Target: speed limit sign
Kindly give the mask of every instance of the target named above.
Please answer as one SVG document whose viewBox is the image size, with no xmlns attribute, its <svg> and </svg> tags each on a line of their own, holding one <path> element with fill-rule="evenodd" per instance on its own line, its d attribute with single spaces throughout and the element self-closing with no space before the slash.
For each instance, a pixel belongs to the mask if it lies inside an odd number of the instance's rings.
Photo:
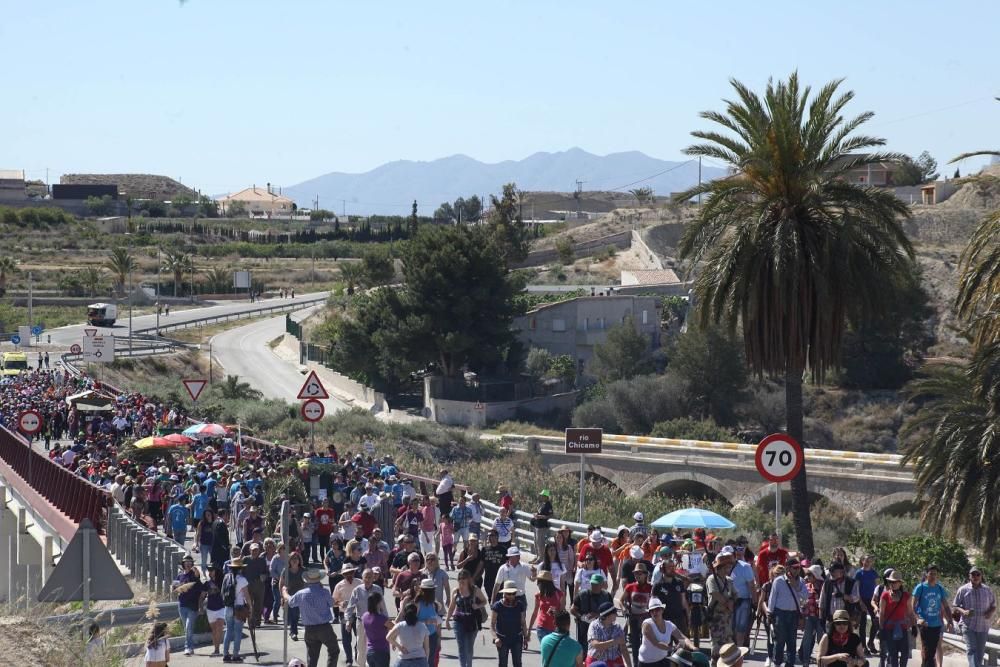
<svg viewBox="0 0 1000 667">
<path fill-rule="evenodd" d="M 766 479 L 771 482 L 779 483 L 790 480 L 798 474 L 802 467 L 804 459 L 804 453 L 800 444 L 793 438 L 786 434 L 779 433 L 767 436 L 757 446 L 755 456 L 756 469 Z"/>
</svg>

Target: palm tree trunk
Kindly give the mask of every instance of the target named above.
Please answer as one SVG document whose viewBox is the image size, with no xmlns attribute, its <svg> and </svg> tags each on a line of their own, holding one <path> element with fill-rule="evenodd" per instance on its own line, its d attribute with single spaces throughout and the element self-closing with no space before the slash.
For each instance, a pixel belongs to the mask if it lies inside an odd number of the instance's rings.
<svg viewBox="0 0 1000 667">
<path fill-rule="evenodd" d="M 806 467 L 804 461 L 800 471 L 791 481 L 793 519 L 798 550 L 811 559 L 814 554 L 813 536 L 808 495 Z M 788 434 L 804 446 L 802 382 L 802 370 L 789 367 L 786 371 L 785 384 L 786 430 Z"/>
</svg>

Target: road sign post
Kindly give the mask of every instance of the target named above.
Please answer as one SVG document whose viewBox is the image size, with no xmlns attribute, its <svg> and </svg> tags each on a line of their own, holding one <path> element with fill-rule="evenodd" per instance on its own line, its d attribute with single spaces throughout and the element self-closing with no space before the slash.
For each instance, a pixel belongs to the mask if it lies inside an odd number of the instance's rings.
<svg viewBox="0 0 1000 667">
<path fill-rule="evenodd" d="M 314 370 L 309 373 L 297 396 L 299 400 L 318 399 L 329 399 L 330 397 L 315 371 Z"/>
<path fill-rule="evenodd" d="M 183 379 L 182 382 L 193 403 L 192 413 L 196 413 L 197 400 L 207 384 L 208 384 L 208 381 L 203 379 Z"/>
<path fill-rule="evenodd" d="M 579 482 L 579 502 L 578 521 L 584 524 L 585 478 L 585 454 L 590 453 L 600 454 L 602 450 L 602 439 L 603 431 L 599 428 L 566 428 L 565 433 L 565 454 L 579 453 L 580 457 Z"/>
<path fill-rule="evenodd" d="M 322 419 L 325 413 L 325 407 L 321 401 L 317 399 L 308 399 L 301 404 L 300 411 L 303 419 L 310 423 L 311 429 L 311 451 L 315 451 L 315 424 Z"/>
<path fill-rule="evenodd" d="M 755 461 L 756 467 L 761 476 L 775 484 L 775 531 L 780 537 L 781 533 L 782 501 L 781 496 L 783 482 L 793 479 L 800 471 L 804 462 L 804 452 L 800 444 L 788 434 L 778 433 L 766 436 L 758 445 L 755 454 Z"/>
</svg>

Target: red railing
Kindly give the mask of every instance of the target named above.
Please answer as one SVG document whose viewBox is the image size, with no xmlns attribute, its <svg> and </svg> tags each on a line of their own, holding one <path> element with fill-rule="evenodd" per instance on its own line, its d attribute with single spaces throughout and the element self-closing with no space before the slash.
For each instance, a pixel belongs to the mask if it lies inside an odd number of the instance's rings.
<svg viewBox="0 0 1000 667">
<path fill-rule="evenodd" d="M 33 491 L 76 524 L 86 518 L 90 519 L 94 526 L 103 532 L 106 525 L 106 511 L 112 499 L 109 492 L 76 475 L 61 465 L 34 451 L 19 436 L 0 426 L 0 457 L 9 469 L 23 480 Z M 34 507 L 34 509 L 44 512 L 46 508 Z"/>
</svg>

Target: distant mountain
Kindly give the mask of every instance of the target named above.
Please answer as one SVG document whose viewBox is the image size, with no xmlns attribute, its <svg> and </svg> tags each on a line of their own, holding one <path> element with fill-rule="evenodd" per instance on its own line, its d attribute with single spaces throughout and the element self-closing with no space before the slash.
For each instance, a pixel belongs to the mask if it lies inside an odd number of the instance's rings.
<svg viewBox="0 0 1000 667">
<path fill-rule="evenodd" d="M 599 157 L 576 147 L 565 151 L 552 153 L 538 152 L 522 160 L 487 164 L 464 155 L 455 155 L 428 162 L 416 161 L 395 161 L 361 174 L 333 172 L 283 189 L 283 194 L 292 198 L 302 207 L 313 207 L 318 196 L 320 207 L 340 212 L 346 199 L 347 214 L 408 214 L 415 198 L 422 215 L 430 215 L 441 203 L 476 194 L 482 197 L 499 193 L 504 183 L 515 182 L 520 189 L 530 191 L 570 192 L 576 187 L 575 180 L 583 180 L 583 190 L 604 191 L 621 188 L 651 187 L 658 196 L 683 190 L 698 182 L 698 161 L 674 162 L 656 159 L 637 151 L 622 152 Z M 708 180 L 724 175 L 724 170 L 705 166 L 702 178 Z"/>
</svg>

